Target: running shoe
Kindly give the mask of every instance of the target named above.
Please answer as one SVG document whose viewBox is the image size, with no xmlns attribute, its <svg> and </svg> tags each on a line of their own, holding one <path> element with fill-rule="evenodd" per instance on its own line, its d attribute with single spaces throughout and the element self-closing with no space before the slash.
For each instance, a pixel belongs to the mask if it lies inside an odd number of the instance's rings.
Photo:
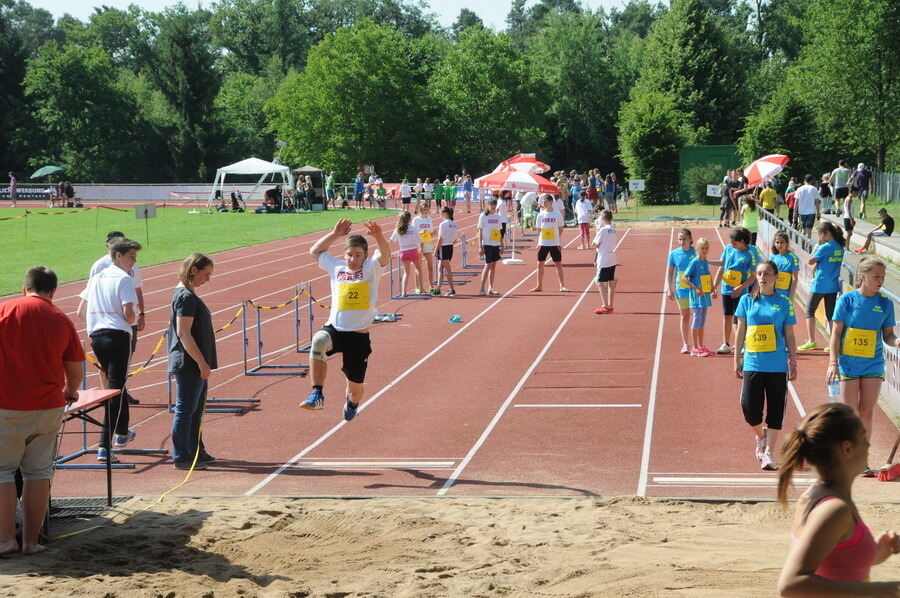
<svg viewBox="0 0 900 598">
<path fill-rule="evenodd" d="M 861 477 L 872 478 L 877 477 L 877 472 L 868 467 L 868 464 L 866 468 L 860 475 Z"/>
<path fill-rule="evenodd" d="M 217 458 L 209 454 L 204 451 L 202 451 L 199 456 L 197 460 L 198 463 L 213 464 L 217 462 Z"/>
<path fill-rule="evenodd" d="M 354 419 L 357 414 L 358 405 L 353 405 L 350 401 L 349 397 L 347 397 L 345 403 L 343 411 L 343 417 L 345 421 L 350 421 Z"/>
<path fill-rule="evenodd" d="M 867 253 L 868 250 L 861 247 L 860 248 L 854 249 L 853 252 L 860 254 Z"/>
<path fill-rule="evenodd" d="M 500 295 L 500 292 L 495 289 L 491 289 L 487 292 L 491 295 Z"/>
<path fill-rule="evenodd" d="M 484 289 L 480 289 L 478 295 L 480 296 L 484 296 L 486 295 L 486 291 Z"/>
<path fill-rule="evenodd" d="M 806 351 L 818 349 L 816 342 L 809 339 L 807 342 L 797 347 L 798 350 L 802 351 Z"/>
<path fill-rule="evenodd" d="M 605 307 L 606 306 L 597 307 L 594 311 L 595 314 L 601 315 L 609 313 L 609 308 Z"/>
<path fill-rule="evenodd" d="M 106 462 L 107 458 L 107 452 L 108 452 L 106 448 L 99 448 L 97 454 L 97 460 L 102 462 Z M 111 463 L 118 463 L 120 458 L 114 453 L 109 453 L 110 459 L 109 459 Z"/>
<path fill-rule="evenodd" d="M 306 400 L 300 404 L 301 408 L 309 410 L 322 410 L 324 407 L 324 397 L 322 391 L 317 388 L 313 388 L 312 392 Z"/>
<path fill-rule="evenodd" d="M 682 354 L 689 354 L 691 353 L 691 349 L 689 345 L 688 344 L 684 344 L 681 349 L 680 352 Z"/>
<path fill-rule="evenodd" d="M 773 454 L 770 452 L 764 452 L 761 462 L 761 469 L 768 471 L 778 471 L 778 466 L 775 462 Z"/>
<path fill-rule="evenodd" d="M 702 357 L 706 355 L 699 350 L 700 349 L 692 349 L 689 354 L 693 357 Z"/>
<path fill-rule="evenodd" d="M 718 354 L 730 354 L 732 351 L 732 347 L 726 342 L 721 345 L 716 352 Z"/>
<path fill-rule="evenodd" d="M 422 293 L 421 289 L 417 288 L 414 288 L 412 292 L 413 295 L 421 295 Z"/>
<path fill-rule="evenodd" d="M 452 297 L 456 295 L 456 294 L 455 290 L 451 290 L 444 293 L 443 296 L 448 297 Z"/>
<path fill-rule="evenodd" d="M 128 443 L 134 440 L 136 436 L 136 431 L 132 430 L 128 430 L 127 435 L 115 435 L 114 448 L 121 448 L 125 447 Z"/>
<path fill-rule="evenodd" d="M 431 287 L 430 294 L 432 296 L 440 296 L 440 290 L 434 287 L 432 289 Z"/>
<path fill-rule="evenodd" d="M 711 356 L 717 354 L 704 346 L 703 346 L 698 349 L 702 352 L 703 352 L 703 356 Z"/>
<path fill-rule="evenodd" d="M 174 461 L 173 464 L 174 468 L 178 470 L 203 470 L 208 467 L 209 463 L 202 461 L 198 458 L 196 463 L 193 462 L 193 459 L 182 461 Z"/>
<path fill-rule="evenodd" d="M 755 454 L 758 461 L 762 463 L 766 450 L 766 437 L 765 436 L 761 437 L 757 437 L 755 440 Z"/>
</svg>

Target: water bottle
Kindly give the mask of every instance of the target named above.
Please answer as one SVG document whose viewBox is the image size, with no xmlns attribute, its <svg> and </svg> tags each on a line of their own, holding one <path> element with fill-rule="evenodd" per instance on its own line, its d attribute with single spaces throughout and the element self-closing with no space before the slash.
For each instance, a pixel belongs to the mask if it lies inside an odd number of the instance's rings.
<svg viewBox="0 0 900 598">
<path fill-rule="evenodd" d="M 835 380 L 827 384 L 827 395 L 830 402 L 839 402 L 840 398 L 840 384 L 839 380 Z"/>
</svg>

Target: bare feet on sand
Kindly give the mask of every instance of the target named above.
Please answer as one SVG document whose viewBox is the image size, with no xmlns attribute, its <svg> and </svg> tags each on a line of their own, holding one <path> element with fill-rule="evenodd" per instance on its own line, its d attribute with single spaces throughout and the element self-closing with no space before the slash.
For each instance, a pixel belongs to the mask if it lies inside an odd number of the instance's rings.
<svg viewBox="0 0 900 598">
<path fill-rule="evenodd" d="M 46 546 L 39 544 L 35 544 L 33 545 L 23 545 L 22 549 L 22 553 L 26 555 L 36 554 L 37 553 L 42 552 L 46 550 Z"/>
<path fill-rule="evenodd" d="M 0 555 L 11 554 L 19 551 L 19 546 L 16 540 L 14 539 L 0 545 Z"/>
</svg>

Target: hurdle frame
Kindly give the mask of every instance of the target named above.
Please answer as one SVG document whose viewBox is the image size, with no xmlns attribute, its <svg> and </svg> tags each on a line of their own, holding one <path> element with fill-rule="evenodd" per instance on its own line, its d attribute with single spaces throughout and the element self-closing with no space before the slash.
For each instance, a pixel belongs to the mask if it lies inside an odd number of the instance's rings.
<svg viewBox="0 0 900 598">
<path fill-rule="evenodd" d="M 309 374 L 309 366 L 305 364 L 290 365 L 282 364 L 263 364 L 263 342 L 261 314 L 263 307 L 257 306 L 250 300 L 245 300 L 243 304 L 244 308 L 241 315 L 242 323 L 242 348 L 244 368 L 244 375 L 253 376 L 288 375 L 305 376 Z M 306 291 L 309 310 L 311 315 L 312 299 L 309 292 L 309 283 L 301 283 L 295 287 L 295 297 L 292 301 L 294 312 L 294 330 L 295 334 L 294 353 L 303 353 L 300 338 L 301 322 L 299 311 L 299 296 Z M 252 307 L 256 313 L 256 364 L 251 366 L 248 357 L 249 338 L 248 329 L 247 312 Z M 309 344 L 311 344 L 312 336 L 312 317 L 309 321 Z"/>
</svg>

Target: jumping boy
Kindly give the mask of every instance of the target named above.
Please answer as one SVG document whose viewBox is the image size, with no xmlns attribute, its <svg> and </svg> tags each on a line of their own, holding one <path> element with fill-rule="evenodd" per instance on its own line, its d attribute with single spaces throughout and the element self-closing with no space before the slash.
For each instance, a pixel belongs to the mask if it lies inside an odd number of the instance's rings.
<svg viewBox="0 0 900 598">
<path fill-rule="evenodd" d="M 314 244 L 309 253 L 317 259 L 320 267 L 327 272 L 331 280 L 331 292 L 334 303 L 326 325 L 312 337 L 309 362 L 312 392 L 299 407 L 311 410 L 322 410 L 324 405 L 323 387 L 327 371 L 326 356 L 343 352 L 343 371 L 347 379 L 345 404 L 343 414 L 345 420 L 350 421 L 356 416 L 357 408 L 363 397 L 368 356 L 372 353 L 368 328 L 373 321 L 376 311 L 378 285 L 382 270 L 390 262 L 390 249 L 379 224 L 373 221 L 362 224 L 379 247 L 373 257 L 368 258 L 368 243 L 362 235 L 350 235 L 345 239 L 343 259 L 330 255 L 327 250 L 334 241 L 349 234 L 352 224 L 349 219 L 341 219 L 334 226 L 333 230 Z"/>
</svg>

